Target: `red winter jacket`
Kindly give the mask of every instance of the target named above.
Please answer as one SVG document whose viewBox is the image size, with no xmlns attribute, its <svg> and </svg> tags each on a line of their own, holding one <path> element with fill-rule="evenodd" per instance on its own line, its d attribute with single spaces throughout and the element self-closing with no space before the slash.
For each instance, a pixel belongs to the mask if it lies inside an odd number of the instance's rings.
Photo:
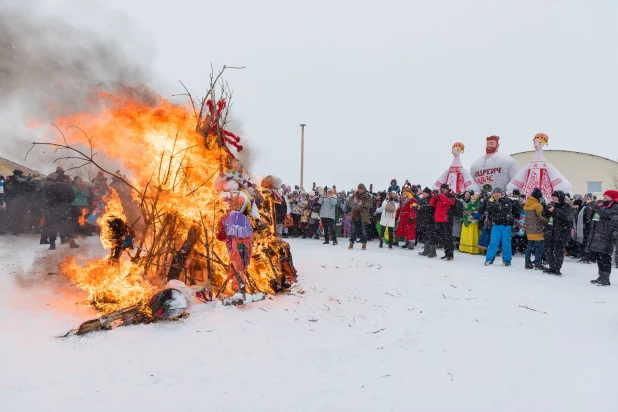
<svg viewBox="0 0 618 412">
<path fill-rule="evenodd" d="M 435 223 L 444 223 L 448 222 L 448 212 L 451 207 L 455 204 L 455 199 L 444 195 L 440 194 L 437 196 L 433 195 L 430 201 L 430 205 L 435 208 L 434 219 Z"/>
</svg>

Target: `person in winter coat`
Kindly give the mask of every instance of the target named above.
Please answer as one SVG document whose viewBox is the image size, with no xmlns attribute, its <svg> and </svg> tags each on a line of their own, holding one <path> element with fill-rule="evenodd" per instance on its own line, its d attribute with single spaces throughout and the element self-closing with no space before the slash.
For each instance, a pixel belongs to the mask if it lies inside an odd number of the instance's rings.
<svg viewBox="0 0 618 412">
<path fill-rule="evenodd" d="M 601 286 L 609 286 L 612 266 L 612 253 L 616 242 L 618 238 L 618 191 L 614 190 L 604 192 L 603 201 L 598 203 L 595 202 L 590 205 L 593 213 L 589 244 L 588 245 L 588 250 L 597 262 L 599 273 L 597 280 L 592 280 L 591 283 Z"/>
<path fill-rule="evenodd" d="M 563 264 L 565 248 L 571 233 L 573 219 L 572 214 L 573 210 L 571 206 L 565 202 L 565 194 L 561 191 L 556 191 L 552 193 L 552 202 L 543 209 L 543 216 L 547 218 L 547 231 L 545 234 L 545 246 L 549 267 L 542 272 L 558 276 L 562 276 L 561 269 Z"/>
<path fill-rule="evenodd" d="M 590 234 L 592 219 L 592 212 L 590 203 L 592 203 L 592 198 L 588 202 L 584 202 L 583 199 L 575 199 L 574 204 L 578 207 L 575 213 L 574 224 L 575 222 L 574 239 L 578 247 L 578 256 L 581 263 L 590 263 L 590 258 L 587 250 L 587 246 Z"/>
<path fill-rule="evenodd" d="M 319 198 L 318 202 L 321 206 L 320 215 L 324 231 L 324 237 L 325 239 L 324 244 L 329 244 L 331 236 L 333 240 L 333 246 L 338 244 L 335 232 L 335 218 L 337 203 L 337 199 L 332 189 L 328 189 L 326 193 Z"/>
<path fill-rule="evenodd" d="M 300 227 L 301 221 L 301 217 L 302 213 L 299 207 L 300 197 L 298 191 L 294 191 L 291 196 L 290 201 L 290 205 L 293 222 L 293 227 L 290 234 L 294 237 L 299 237 L 301 233 Z"/>
<path fill-rule="evenodd" d="M 284 197 L 280 195 L 280 200 L 275 202 L 275 219 L 276 221 L 277 235 L 282 238 L 284 228 L 285 218 L 288 212 L 287 203 Z"/>
<path fill-rule="evenodd" d="M 72 187 L 68 184 L 63 176 L 59 177 L 56 173 L 52 173 L 48 178 L 55 181 L 46 187 L 44 192 L 45 212 L 44 235 L 48 240 L 50 245 L 49 250 L 56 250 L 56 242 L 57 235 L 61 230 L 65 233 L 70 241 L 70 247 L 75 249 L 79 247 L 73 238 L 73 230 L 66 224 L 69 220 L 71 205 L 75 198 L 75 194 Z"/>
<path fill-rule="evenodd" d="M 449 188 L 448 184 L 441 184 L 440 193 L 431 197 L 430 204 L 434 209 L 434 227 L 435 235 L 433 240 L 431 241 L 429 258 L 436 256 L 436 249 L 438 244 L 444 245 L 445 254 L 441 259 L 448 261 L 453 261 L 454 243 L 452 233 L 453 231 L 452 218 L 449 214 L 452 207 L 454 207 L 456 200 Z"/>
<path fill-rule="evenodd" d="M 6 232 L 6 225 L 7 221 L 6 216 L 6 205 L 4 199 L 4 183 L 5 179 L 4 176 L 0 176 L 0 235 L 4 235 Z"/>
<path fill-rule="evenodd" d="M 414 250 L 414 242 L 416 239 L 416 221 L 417 201 L 408 187 L 405 187 L 401 197 L 399 211 L 399 221 L 396 232 L 396 237 L 405 239 L 405 243 L 402 249 Z"/>
<path fill-rule="evenodd" d="M 432 253 L 431 246 L 431 236 L 433 236 L 434 230 L 434 210 L 430 203 L 432 196 L 431 190 L 426 186 L 421 193 L 417 206 L 417 240 L 424 243 L 424 248 L 422 252 L 418 252 L 420 256 L 428 256 Z M 435 255 L 431 257 L 437 256 Z"/>
<path fill-rule="evenodd" d="M 393 191 L 398 195 L 401 193 L 400 188 L 397 184 L 397 180 L 396 179 L 392 179 L 389 187 L 387 193 L 393 192 Z"/>
<path fill-rule="evenodd" d="M 396 200 L 397 193 L 393 191 L 387 194 L 385 199 L 380 207 L 376 210 L 375 214 L 381 213 L 380 224 L 381 228 L 380 237 L 380 248 L 383 248 L 383 239 L 387 229 L 388 229 L 388 241 L 389 249 L 393 249 L 393 233 L 396 222 L 396 214 L 399 208 L 399 204 Z"/>
<path fill-rule="evenodd" d="M 33 190 L 32 180 L 23 175 L 23 171 L 17 169 L 13 171 L 13 175 L 8 177 L 3 184 L 5 193 L 4 199 L 6 206 L 7 219 L 9 228 L 14 236 L 16 236 L 23 232 L 24 228 L 25 214 L 29 212 L 27 206 L 30 194 Z"/>
<path fill-rule="evenodd" d="M 514 220 L 514 216 L 519 216 L 520 212 L 518 202 L 514 202 L 504 195 L 500 187 L 494 188 L 492 197 L 479 208 L 483 214 L 487 210 L 488 218 L 492 224 L 490 241 L 486 256 L 485 267 L 493 264 L 500 245 L 502 246 L 502 255 L 504 266 L 510 266 L 512 258 L 511 240 L 512 232 L 512 227 Z"/>
<path fill-rule="evenodd" d="M 479 205 L 479 200 L 477 196 L 474 196 L 472 192 L 466 191 L 464 194 L 462 201 L 463 205 L 463 213 L 460 219 L 462 226 L 461 236 L 459 246 L 460 252 L 475 254 L 479 254 L 480 252 L 478 245 L 480 233 L 478 219 L 482 216 L 478 213 Z"/>
<path fill-rule="evenodd" d="M 373 205 L 373 197 L 367 192 L 365 184 L 359 184 L 356 193 L 351 198 L 349 205 L 351 212 L 352 233 L 350 239 L 349 249 L 353 249 L 356 238 L 360 237 L 362 245 L 362 250 L 366 249 L 367 236 L 366 227 L 370 222 L 370 210 Z"/>
<path fill-rule="evenodd" d="M 530 196 L 526 201 L 524 206 L 525 222 L 525 226 L 527 238 L 527 244 L 525 252 L 525 268 L 529 269 L 544 270 L 542 263 L 544 244 L 544 225 L 547 220 L 543 215 L 543 207 L 540 201 L 542 197 L 542 193 L 539 188 L 534 188 Z M 531 259 L 531 255 L 534 250 L 535 260 L 533 265 Z"/>
</svg>

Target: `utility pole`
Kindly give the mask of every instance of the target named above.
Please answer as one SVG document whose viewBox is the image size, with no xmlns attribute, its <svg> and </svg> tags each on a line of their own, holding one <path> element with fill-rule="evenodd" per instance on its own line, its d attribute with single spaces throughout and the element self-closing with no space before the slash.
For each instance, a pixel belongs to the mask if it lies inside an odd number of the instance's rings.
<svg viewBox="0 0 618 412">
<path fill-rule="evenodd" d="M 301 128 L 301 153 L 300 174 L 300 189 L 303 190 L 304 188 L 304 132 L 306 124 L 300 124 Z"/>
</svg>

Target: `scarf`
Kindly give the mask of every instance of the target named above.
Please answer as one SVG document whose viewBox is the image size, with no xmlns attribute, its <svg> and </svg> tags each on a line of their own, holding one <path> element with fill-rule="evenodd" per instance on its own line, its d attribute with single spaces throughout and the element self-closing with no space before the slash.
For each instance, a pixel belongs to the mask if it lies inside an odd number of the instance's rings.
<svg viewBox="0 0 618 412">
<path fill-rule="evenodd" d="M 391 199 L 389 200 L 387 200 L 384 212 L 387 218 L 394 218 L 395 208 L 395 202 Z"/>
<path fill-rule="evenodd" d="M 466 203 L 465 201 L 463 202 L 464 206 L 464 210 L 460 221 L 466 227 L 470 224 L 475 220 L 471 218 L 473 214 L 478 211 L 479 205 L 479 197 L 474 200 L 472 199 Z"/>
<path fill-rule="evenodd" d="M 588 206 L 583 206 L 580 212 L 577 217 L 576 230 L 576 243 L 583 243 L 584 237 L 584 218 L 586 210 Z"/>
</svg>

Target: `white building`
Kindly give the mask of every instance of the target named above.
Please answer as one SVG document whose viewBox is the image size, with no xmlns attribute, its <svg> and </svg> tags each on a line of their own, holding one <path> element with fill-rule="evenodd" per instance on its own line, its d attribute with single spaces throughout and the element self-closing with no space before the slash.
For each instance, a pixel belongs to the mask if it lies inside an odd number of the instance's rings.
<svg viewBox="0 0 618 412">
<path fill-rule="evenodd" d="M 571 183 L 573 187 L 573 194 L 584 194 L 590 192 L 596 195 L 600 195 L 605 191 L 611 189 L 618 189 L 618 162 L 613 160 L 595 155 L 573 151 L 559 150 L 545 150 L 544 153 L 546 160 L 557 168 Z M 520 168 L 528 164 L 534 156 L 535 151 L 527 151 L 513 154 L 512 156 L 517 162 Z"/>
</svg>

